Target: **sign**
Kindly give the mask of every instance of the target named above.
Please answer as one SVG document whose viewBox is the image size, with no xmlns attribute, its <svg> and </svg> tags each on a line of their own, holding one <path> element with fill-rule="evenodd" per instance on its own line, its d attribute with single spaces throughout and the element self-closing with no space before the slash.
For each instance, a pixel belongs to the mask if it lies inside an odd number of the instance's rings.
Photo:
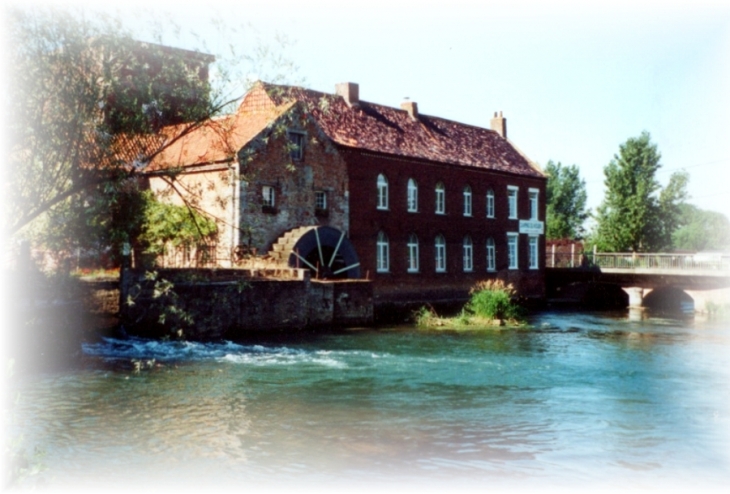
<svg viewBox="0 0 730 494">
<path fill-rule="evenodd" d="M 519 234 L 536 235 L 544 235 L 544 222 L 536 220 L 519 220 Z"/>
</svg>

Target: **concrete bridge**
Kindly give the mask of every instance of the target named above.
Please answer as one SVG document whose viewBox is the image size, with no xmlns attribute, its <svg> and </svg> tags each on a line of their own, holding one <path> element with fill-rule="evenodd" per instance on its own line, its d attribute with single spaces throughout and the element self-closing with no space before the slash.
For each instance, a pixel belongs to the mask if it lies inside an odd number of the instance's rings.
<svg viewBox="0 0 730 494">
<path fill-rule="evenodd" d="M 713 305 L 720 306 L 730 304 L 730 254 L 699 253 L 695 254 L 643 253 L 592 253 L 576 255 L 574 253 L 560 256 L 548 255 L 546 274 L 548 285 L 554 287 L 580 282 L 591 282 L 618 285 L 628 294 L 630 307 L 642 307 L 647 296 L 654 292 L 655 296 L 672 291 L 682 291 L 691 297 L 696 311 L 709 311 Z"/>
</svg>

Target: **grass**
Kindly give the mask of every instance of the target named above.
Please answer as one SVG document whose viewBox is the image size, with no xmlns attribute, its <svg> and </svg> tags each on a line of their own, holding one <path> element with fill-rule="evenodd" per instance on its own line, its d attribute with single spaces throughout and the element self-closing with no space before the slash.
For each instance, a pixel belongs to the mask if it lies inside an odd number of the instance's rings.
<svg viewBox="0 0 730 494">
<path fill-rule="evenodd" d="M 524 319 L 523 310 L 514 300 L 515 292 L 512 286 L 505 284 L 499 280 L 490 280 L 476 284 L 470 291 L 471 297 L 459 314 L 452 317 L 440 317 L 433 308 L 429 306 L 422 307 L 413 314 L 417 327 L 428 328 L 461 329 L 473 329 L 494 326 L 503 326 L 508 323 L 512 325 L 520 325 Z"/>
</svg>

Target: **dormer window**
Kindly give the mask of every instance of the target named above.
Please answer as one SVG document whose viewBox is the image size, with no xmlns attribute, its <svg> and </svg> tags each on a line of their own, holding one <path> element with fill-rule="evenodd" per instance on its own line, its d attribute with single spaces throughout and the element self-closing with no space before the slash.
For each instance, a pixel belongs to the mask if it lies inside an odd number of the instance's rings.
<svg viewBox="0 0 730 494">
<path fill-rule="evenodd" d="M 293 131 L 291 130 L 287 132 L 289 143 L 289 148 L 290 156 L 293 161 L 299 161 L 303 160 L 303 156 L 305 139 L 305 133 L 300 131 Z"/>
</svg>

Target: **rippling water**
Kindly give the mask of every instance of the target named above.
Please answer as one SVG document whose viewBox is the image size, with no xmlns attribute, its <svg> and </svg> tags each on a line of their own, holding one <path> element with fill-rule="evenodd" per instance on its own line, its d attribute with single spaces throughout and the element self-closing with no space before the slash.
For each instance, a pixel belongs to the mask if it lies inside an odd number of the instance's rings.
<svg viewBox="0 0 730 494">
<path fill-rule="evenodd" d="M 38 446 L 45 454 L 46 471 L 30 481 L 56 487 L 195 487 L 274 486 L 300 489 L 383 486 L 439 491 L 444 487 L 513 489 L 610 487 L 632 488 L 719 489 L 730 481 L 729 416 L 730 325 L 689 319 L 631 318 L 624 314 L 606 315 L 545 312 L 534 317 L 526 328 L 477 329 L 457 332 L 398 327 L 344 331 L 275 342 L 210 344 L 111 339 L 82 348 L 88 364 L 81 370 L 27 377 L 18 384 L 12 431 L 30 448 Z"/>
</svg>

